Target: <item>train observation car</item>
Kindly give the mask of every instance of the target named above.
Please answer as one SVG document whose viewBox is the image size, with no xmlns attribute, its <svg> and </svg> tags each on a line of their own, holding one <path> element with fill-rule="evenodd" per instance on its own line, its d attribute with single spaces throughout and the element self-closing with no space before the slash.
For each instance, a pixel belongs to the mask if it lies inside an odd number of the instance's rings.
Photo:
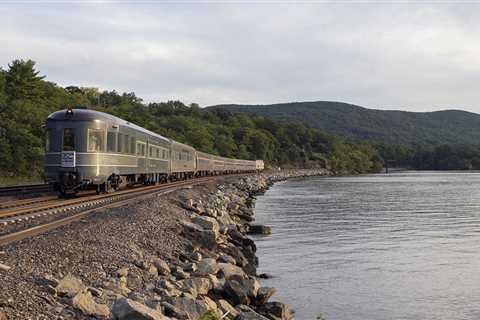
<svg viewBox="0 0 480 320">
<path fill-rule="evenodd" d="M 231 173 L 252 172 L 263 170 L 263 161 L 259 160 L 254 161 L 225 158 L 197 151 L 192 147 L 167 138 L 109 114 L 85 109 L 70 109 L 54 112 L 48 117 L 45 125 L 46 135 L 45 181 L 54 185 L 62 195 L 73 194 L 82 189 L 95 189 L 100 193 L 117 189 L 123 184 L 151 184 L 195 177 Z"/>
<path fill-rule="evenodd" d="M 119 187 L 122 182 L 129 183 L 143 182 L 148 183 L 166 180 L 170 173 L 170 140 L 140 127 L 108 114 L 91 110 L 79 109 L 70 109 L 56 112 L 47 117 L 46 126 L 47 141 L 45 163 L 45 178 L 48 183 L 53 183 L 62 194 L 73 193 L 78 190 L 93 186 L 100 192 L 106 192 Z"/>
</svg>

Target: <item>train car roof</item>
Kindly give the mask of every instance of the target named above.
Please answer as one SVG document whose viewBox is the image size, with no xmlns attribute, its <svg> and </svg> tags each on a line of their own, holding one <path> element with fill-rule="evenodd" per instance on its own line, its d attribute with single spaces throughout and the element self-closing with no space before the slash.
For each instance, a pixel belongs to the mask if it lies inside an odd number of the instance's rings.
<svg viewBox="0 0 480 320">
<path fill-rule="evenodd" d="M 189 149 L 196 151 L 197 150 L 193 147 L 189 145 L 170 139 L 170 140 L 172 144 L 172 145 L 179 146 L 184 148 Z"/>
<path fill-rule="evenodd" d="M 92 110 L 87 109 L 64 109 L 53 113 L 48 116 L 47 120 L 62 121 L 92 121 L 96 120 L 107 121 L 114 124 L 129 127 L 136 130 L 144 133 L 158 138 L 170 143 L 173 141 L 156 133 L 155 133 L 137 125 L 112 115 L 103 112 Z M 70 110 L 73 112 L 66 112 Z"/>
</svg>

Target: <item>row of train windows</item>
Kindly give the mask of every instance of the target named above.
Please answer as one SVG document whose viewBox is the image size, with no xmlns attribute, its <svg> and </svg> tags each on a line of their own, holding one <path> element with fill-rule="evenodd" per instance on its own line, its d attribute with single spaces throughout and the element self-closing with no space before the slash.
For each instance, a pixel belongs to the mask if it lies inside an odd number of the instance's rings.
<svg viewBox="0 0 480 320">
<path fill-rule="evenodd" d="M 102 130 L 88 129 L 88 151 L 96 152 L 100 152 L 104 151 L 104 131 Z M 62 138 L 62 151 L 76 151 L 75 142 L 75 129 L 71 128 L 64 128 Z M 52 134 L 53 134 L 52 130 L 48 130 L 46 136 L 46 151 L 53 151 L 52 148 L 51 141 L 53 137 Z M 109 132 L 107 140 L 107 147 L 108 151 L 115 151 L 115 147 L 112 147 L 114 141 Z M 132 136 L 132 142 L 134 139 Z"/>
<path fill-rule="evenodd" d="M 192 155 L 186 152 L 178 152 L 174 151 L 173 154 L 173 158 L 174 160 L 187 161 L 192 161 L 193 159 Z"/>
<path fill-rule="evenodd" d="M 169 157 L 169 150 L 162 148 L 154 146 L 150 146 L 149 149 L 149 157 L 151 158 L 164 159 L 168 159 Z"/>
<path fill-rule="evenodd" d="M 135 150 L 138 156 L 146 156 L 146 144 L 143 142 L 136 142 L 135 137 L 132 137 L 126 134 L 113 132 L 107 132 L 106 148 L 107 152 L 116 152 L 130 154 L 135 154 Z M 90 152 L 101 152 L 105 151 L 104 130 L 98 129 L 88 129 L 88 145 L 87 150 Z M 62 151 L 75 151 L 75 129 L 71 128 L 63 128 Z M 150 146 L 150 157 L 162 159 L 169 159 L 168 150 L 160 147 Z M 51 136 L 52 132 L 49 130 L 46 136 L 46 150 L 51 152 Z"/>
</svg>

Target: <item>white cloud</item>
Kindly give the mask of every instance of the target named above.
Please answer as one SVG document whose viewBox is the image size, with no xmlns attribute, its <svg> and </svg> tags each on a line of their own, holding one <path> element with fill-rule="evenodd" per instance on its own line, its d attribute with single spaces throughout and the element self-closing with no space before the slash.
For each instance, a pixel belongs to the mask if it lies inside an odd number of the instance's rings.
<svg viewBox="0 0 480 320">
<path fill-rule="evenodd" d="M 96 86 L 119 91 L 133 91 L 148 101 L 174 99 L 206 105 L 221 103 L 267 103 L 312 100 L 339 100 L 376 108 L 400 108 L 419 111 L 455 107 L 480 112 L 476 85 L 480 79 L 480 27 L 477 22 L 480 17 L 475 4 L 346 4 L 223 3 L 131 3 L 74 4 L 68 3 L 0 4 L 0 37 L 2 45 L 0 60 L 3 65 L 16 58 L 30 58 L 37 61 L 39 70 L 51 80 L 62 85 Z"/>
</svg>

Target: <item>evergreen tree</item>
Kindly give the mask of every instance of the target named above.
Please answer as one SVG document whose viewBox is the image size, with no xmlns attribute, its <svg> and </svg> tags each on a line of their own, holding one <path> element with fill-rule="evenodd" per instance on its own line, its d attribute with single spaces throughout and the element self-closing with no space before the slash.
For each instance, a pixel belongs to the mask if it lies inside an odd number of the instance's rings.
<svg viewBox="0 0 480 320">
<path fill-rule="evenodd" d="M 42 87 L 42 80 L 45 76 L 39 76 L 39 72 L 34 69 L 35 62 L 31 60 L 23 61 L 25 60 L 15 60 L 9 65 L 9 69 L 6 73 L 6 93 L 10 100 L 10 101 L 22 99 L 26 99 L 33 100 L 43 96 Z"/>
</svg>

